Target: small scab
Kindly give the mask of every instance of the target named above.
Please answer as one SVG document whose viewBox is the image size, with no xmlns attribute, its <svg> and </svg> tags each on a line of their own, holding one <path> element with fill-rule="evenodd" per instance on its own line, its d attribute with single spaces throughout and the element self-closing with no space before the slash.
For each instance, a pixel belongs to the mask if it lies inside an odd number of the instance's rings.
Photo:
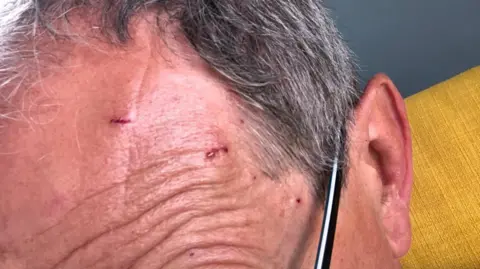
<svg viewBox="0 0 480 269">
<path fill-rule="evenodd" d="M 210 151 L 206 153 L 205 156 L 207 159 L 211 159 L 215 157 L 216 156 L 216 152 L 212 151 Z"/>
<path fill-rule="evenodd" d="M 302 202 L 301 198 L 297 198 L 296 200 L 297 204 L 300 204 Z"/>
<path fill-rule="evenodd" d="M 189 255 L 191 257 L 192 257 L 196 254 L 194 252 L 190 252 Z"/>
<path fill-rule="evenodd" d="M 122 124 L 120 125 L 128 124 L 132 122 L 132 120 L 128 118 L 115 118 L 110 121 L 110 123 L 115 124 Z"/>
<path fill-rule="evenodd" d="M 226 154 L 230 151 L 229 150 L 227 147 L 221 147 L 219 148 L 214 148 L 205 153 L 205 157 L 207 160 L 211 160 L 217 157 L 218 154 L 222 152 Z"/>
</svg>

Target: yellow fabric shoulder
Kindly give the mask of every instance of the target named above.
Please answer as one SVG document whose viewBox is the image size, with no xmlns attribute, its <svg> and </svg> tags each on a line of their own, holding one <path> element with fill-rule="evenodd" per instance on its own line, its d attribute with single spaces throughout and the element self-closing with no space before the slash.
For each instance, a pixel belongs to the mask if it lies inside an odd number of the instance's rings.
<svg viewBox="0 0 480 269">
<path fill-rule="evenodd" d="M 414 184 L 411 213 L 413 234 L 412 249 L 402 262 L 404 269 L 433 269 L 438 268 L 453 269 L 480 268 L 480 67 L 477 67 L 406 99 L 408 114 L 412 129 L 414 164 Z"/>
</svg>

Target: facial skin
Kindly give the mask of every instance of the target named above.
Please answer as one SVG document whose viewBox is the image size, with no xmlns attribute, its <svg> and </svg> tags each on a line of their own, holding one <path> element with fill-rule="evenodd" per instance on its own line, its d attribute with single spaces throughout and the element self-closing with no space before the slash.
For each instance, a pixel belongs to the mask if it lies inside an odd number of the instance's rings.
<svg viewBox="0 0 480 269">
<path fill-rule="evenodd" d="M 86 268 L 276 268 L 312 268 L 321 227 L 322 208 L 316 206 L 305 177 L 298 171 L 292 171 L 278 180 L 265 177 L 252 159 L 244 119 L 234 104 L 235 98 L 221 81 L 197 56 L 184 39 L 171 29 L 166 31 L 161 42 L 147 21 L 136 21 L 133 26 L 133 41 L 122 49 L 92 39 L 86 43 L 58 44 L 67 55 L 58 67 L 40 72 L 42 79 L 26 91 L 17 101 L 22 113 L 21 120 L 7 122 L 7 131 L 1 133 L 0 182 L 0 267 L 9 269 Z M 402 99 L 387 76 L 378 75 L 370 83 L 355 115 L 355 123 L 350 129 L 348 184 L 342 195 L 332 264 L 331 268 L 399 268 L 398 259 L 408 251 L 410 236 L 408 213 L 410 191 L 412 182 L 410 136 Z"/>
</svg>

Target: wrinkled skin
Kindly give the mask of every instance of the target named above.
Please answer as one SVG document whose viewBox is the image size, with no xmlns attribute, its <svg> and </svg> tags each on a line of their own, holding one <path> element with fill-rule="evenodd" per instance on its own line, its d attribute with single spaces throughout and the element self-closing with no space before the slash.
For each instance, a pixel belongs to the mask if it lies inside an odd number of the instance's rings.
<svg viewBox="0 0 480 269">
<path fill-rule="evenodd" d="M 16 100 L 24 106 L 21 120 L 7 122 L 7 131 L 1 133 L 0 180 L 0 267 L 8 269 L 87 268 L 173 268 L 312 268 L 321 225 L 322 209 L 316 206 L 305 178 L 299 171 L 293 171 L 276 181 L 266 177 L 251 159 L 251 152 L 255 150 L 248 142 L 244 119 L 234 104 L 234 97 L 216 75 L 210 71 L 182 37 L 167 31 L 164 38 L 167 42 L 160 42 L 148 23 L 139 20 L 134 26 L 133 40 L 124 48 L 117 48 L 96 40 L 85 43 L 57 44 L 66 55 L 59 67 L 47 69 L 40 73 L 42 79 Z M 407 251 L 395 247 L 396 241 L 390 238 L 388 228 L 403 222 L 384 216 L 393 214 L 390 208 L 408 211 L 408 204 L 381 201 L 386 189 L 398 194 L 397 187 L 386 188 L 380 179 L 379 161 L 369 154 L 368 144 L 372 121 L 370 116 L 358 124 L 362 130 L 352 132 L 351 164 L 348 177 L 349 185 L 344 191 L 341 205 L 332 268 L 398 268 L 398 258 Z M 360 175 L 370 181 L 355 180 Z"/>
</svg>

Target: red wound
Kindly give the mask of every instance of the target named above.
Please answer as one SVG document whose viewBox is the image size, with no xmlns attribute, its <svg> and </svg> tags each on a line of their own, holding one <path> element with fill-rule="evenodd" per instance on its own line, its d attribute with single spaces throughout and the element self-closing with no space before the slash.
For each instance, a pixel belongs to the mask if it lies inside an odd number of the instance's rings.
<svg viewBox="0 0 480 269">
<path fill-rule="evenodd" d="M 115 124 L 127 124 L 132 122 L 131 119 L 125 118 L 119 118 L 117 119 L 112 119 L 110 122 L 110 123 Z"/>
<path fill-rule="evenodd" d="M 220 148 L 215 148 L 210 150 L 205 154 L 205 158 L 209 160 L 211 160 L 215 158 L 221 153 L 225 153 L 225 155 L 229 151 L 227 147 L 222 147 Z"/>
</svg>

